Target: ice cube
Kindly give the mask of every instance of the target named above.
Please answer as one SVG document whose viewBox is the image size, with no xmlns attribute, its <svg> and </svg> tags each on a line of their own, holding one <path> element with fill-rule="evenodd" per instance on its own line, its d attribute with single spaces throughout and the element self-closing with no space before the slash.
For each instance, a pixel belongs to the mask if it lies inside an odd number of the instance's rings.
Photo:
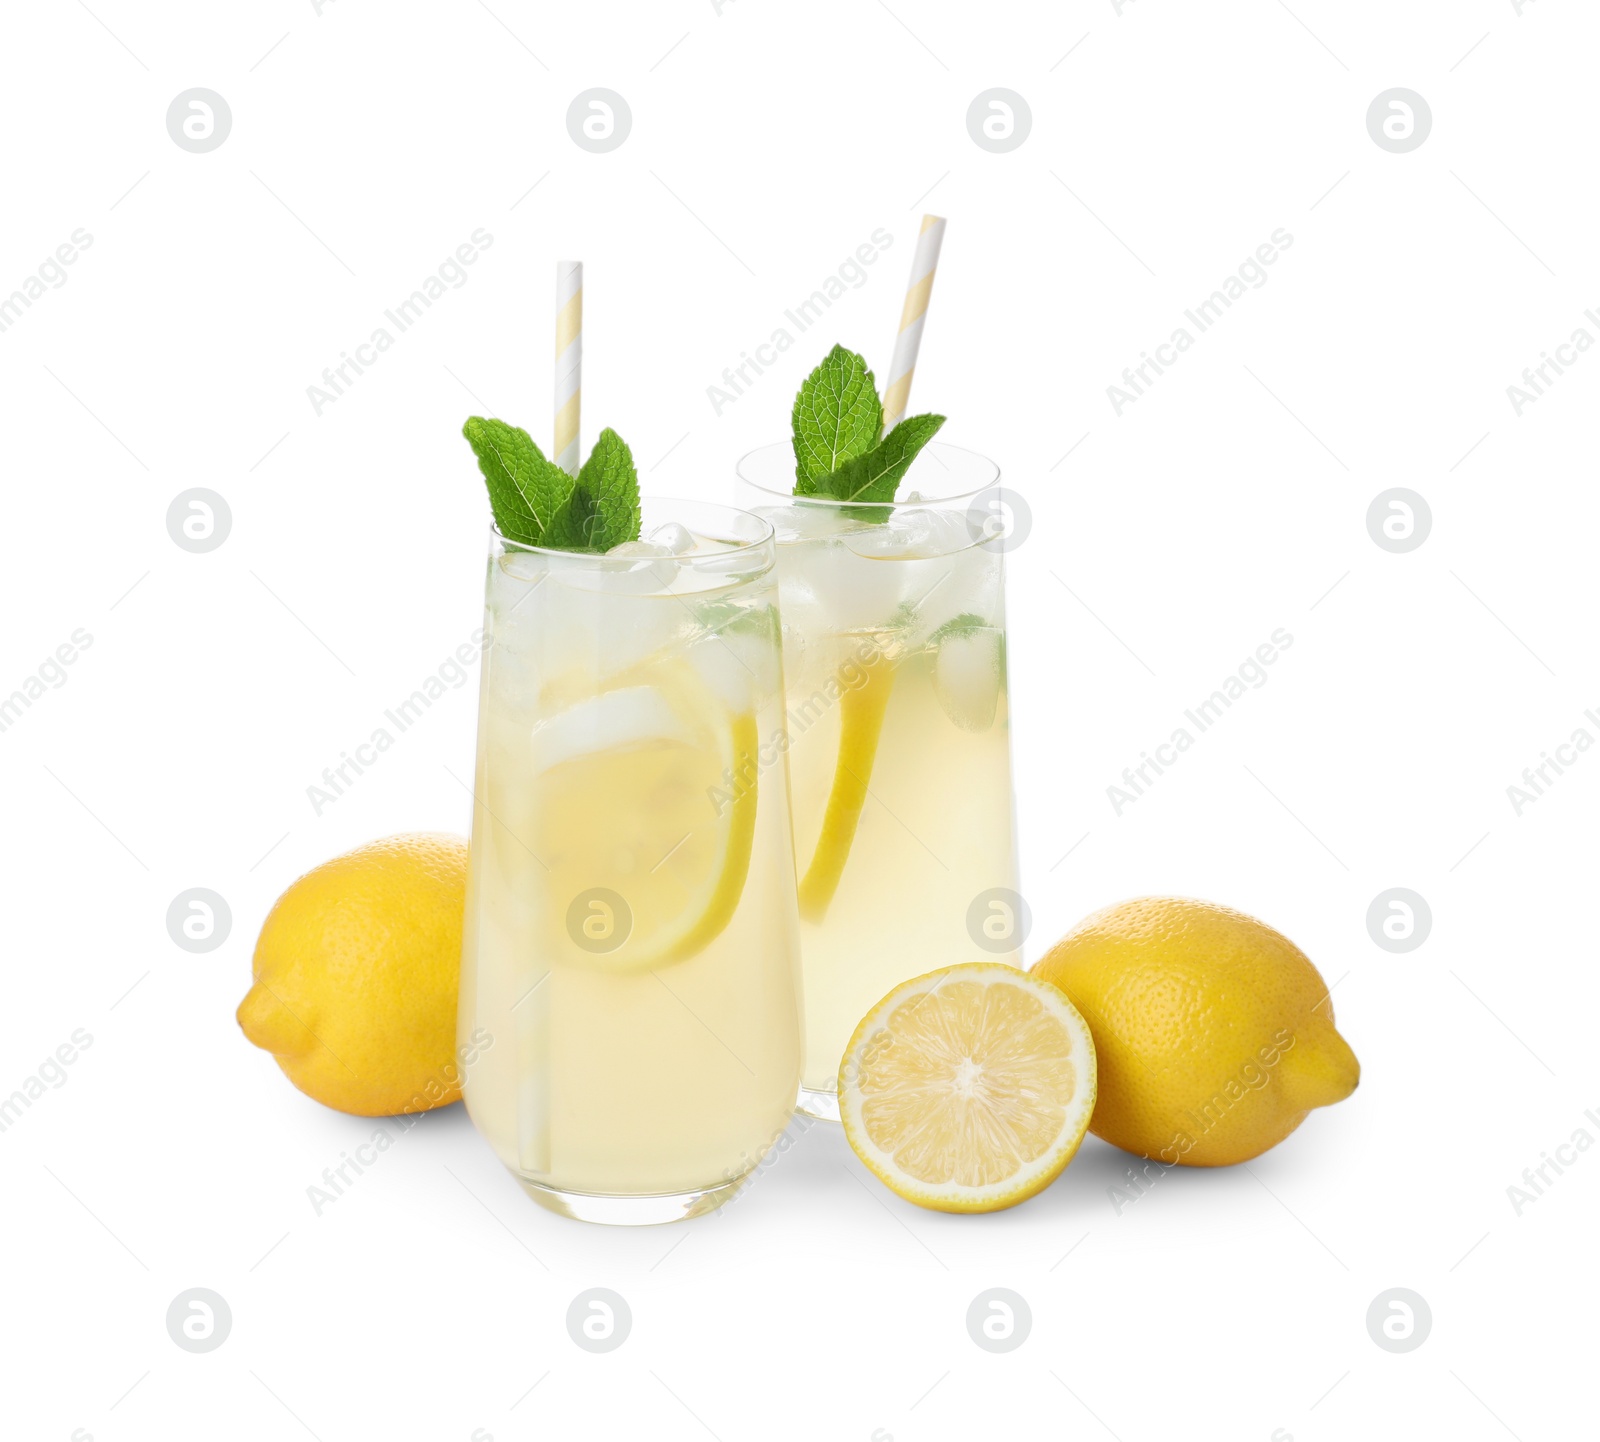
<svg viewBox="0 0 1600 1442">
<path fill-rule="evenodd" d="M 536 708 L 545 665 L 549 598 L 554 594 L 542 556 L 507 552 L 489 573 L 484 663 L 491 687 L 500 706 L 511 711 L 531 712 Z"/>
<path fill-rule="evenodd" d="M 881 522 L 843 534 L 834 544 L 808 552 L 796 567 L 807 578 L 827 629 L 852 632 L 867 631 L 896 633 L 888 643 L 900 649 L 909 644 L 923 644 L 937 624 L 957 612 L 939 609 L 939 619 L 919 625 L 918 600 L 944 582 L 946 568 L 959 566 L 964 558 L 951 553 L 965 534 L 958 518 L 932 509 L 911 507 L 898 509 Z M 786 615 L 793 585 L 785 582 Z"/>
<path fill-rule="evenodd" d="M 914 507 L 895 510 L 881 523 L 845 538 L 844 544 L 861 556 L 897 558 L 924 554 L 934 542 L 937 532 L 937 517 L 934 511 Z"/>
<path fill-rule="evenodd" d="M 809 613 L 809 624 L 825 632 L 842 633 L 878 632 L 896 625 L 908 581 L 907 566 L 891 556 L 865 554 L 839 540 L 810 547 L 790 560 L 790 569 L 798 573 L 809 590 L 805 597 L 796 597 L 800 610 Z M 786 579 L 783 586 L 786 617 L 788 613 L 788 597 L 794 588 Z"/>
<path fill-rule="evenodd" d="M 676 522 L 667 522 L 653 529 L 646 539 L 646 543 L 652 543 L 664 547 L 667 554 L 684 555 L 693 552 L 696 547 L 695 537 L 687 528 Z"/>
<path fill-rule="evenodd" d="M 516 581 L 522 581 L 536 584 L 542 580 L 548 572 L 548 559 L 542 552 L 508 550 L 499 557 L 499 569 L 506 576 Z"/>
<path fill-rule="evenodd" d="M 549 578 L 546 557 L 524 552 L 508 552 L 499 558 L 496 568 L 490 574 L 487 599 L 489 629 L 493 640 L 517 644 L 520 637 L 536 626 L 539 609 L 538 594 Z"/>
<path fill-rule="evenodd" d="M 961 513 L 913 506 L 896 509 L 881 523 L 859 533 L 847 536 L 844 542 L 859 554 L 872 556 L 924 558 L 954 555 L 973 546 L 975 538 Z"/>
<path fill-rule="evenodd" d="M 912 561 L 905 564 L 911 578 L 908 590 L 904 643 L 913 650 L 925 645 L 940 628 L 961 617 L 992 626 L 1002 625 L 1001 582 L 1001 561 L 998 555 L 973 547 L 958 554 Z"/>
<path fill-rule="evenodd" d="M 721 550 L 701 552 L 681 562 L 679 592 L 704 591 L 730 586 L 761 574 L 771 566 L 771 550 L 754 547 L 732 547 Z"/>
<path fill-rule="evenodd" d="M 505 644 L 498 636 L 485 650 L 484 659 L 488 677 L 485 704 L 493 704 L 497 709 L 512 715 L 531 717 L 537 714 L 545 673 L 538 655 L 526 649 Z"/>
<path fill-rule="evenodd" d="M 974 548 L 979 537 L 972 529 L 964 512 L 942 510 L 920 512 L 920 516 L 926 518 L 920 523 L 917 550 L 918 555 L 944 557 L 958 555 Z"/>
<path fill-rule="evenodd" d="M 561 581 L 578 590 L 606 592 L 616 594 L 648 594 L 669 588 L 677 574 L 678 561 L 666 547 L 650 541 L 633 541 L 619 544 L 606 552 L 604 557 L 588 564 L 558 565 L 554 571 Z"/>
<path fill-rule="evenodd" d="M 937 644 L 933 681 L 934 692 L 946 715 L 960 729 L 971 732 L 984 732 L 994 724 L 1002 680 L 1002 633 L 992 627 L 973 626 L 954 629 L 941 636 Z"/>
<path fill-rule="evenodd" d="M 734 715 L 748 713 L 777 691 L 780 675 L 777 650 L 771 634 L 743 628 L 725 628 L 690 646 L 688 653 L 691 663 L 710 688 Z"/>
<path fill-rule="evenodd" d="M 846 508 L 820 504 L 793 504 L 756 508 L 752 513 L 773 525 L 777 540 L 783 543 L 818 539 L 867 528 L 870 523 L 853 514 Z"/>
<path fill-rule="evenodd" d="M 633 573 L 620 577 L 610 576 L 604 589 L 563 589 L 564 607 L 551 613 L 550 625 L 560 627 L 560 633 L 545 644 L 559 648 L 575 674 L 604 682 L 607 678 L 627 672 L 680 644 L 685 631 L 694 629 L 682 605 Z M 646 559 L 636 563 L 642 568 L 673 563 Z"/>
</svg>

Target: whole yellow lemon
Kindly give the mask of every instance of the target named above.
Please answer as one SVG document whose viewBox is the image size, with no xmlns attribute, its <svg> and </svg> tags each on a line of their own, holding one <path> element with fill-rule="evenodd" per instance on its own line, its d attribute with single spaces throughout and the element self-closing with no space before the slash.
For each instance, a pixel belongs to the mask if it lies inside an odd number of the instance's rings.
<svg viewBox="0 0 1600 1442">
<path fill-rule="evenodd" d="M 371 843 L 321 865 L 295 881 L 279 898 L 263 925 L 253 957 L 253 984 L 237 1010 L 237 1020 L 250 1042 L 269 1052 L 296 1088 L 333 1109 L 366 1117 L 425 1111 L 459 1099 L 461 1077 L 455 1054 L 456 1014 L 465 899 L 467 845 L 459 836 L 420 833 L 399 835 Z"/>
<path fill-rule="evenodd" d="M 1328 990 L 1316 968 L 1298 947 L 1262 921 L 1230 908 L 1190 899 L 1156 897 L 1124 901 L 1089 916 L 1034 965 L 1033 973 L 1063 989 L 1088 1021 L 1098 1061 L 1098 1098 L 1089 1128 L 1096 1136 L 1140 1156 L 1193 1166 L 1229 1165 L 1256 1157 L 1287 1137 L 1312 1109 L 1345 1099 L 1359 1082 L 1359 1062 L 1335 1028 Z"/>
</svg>

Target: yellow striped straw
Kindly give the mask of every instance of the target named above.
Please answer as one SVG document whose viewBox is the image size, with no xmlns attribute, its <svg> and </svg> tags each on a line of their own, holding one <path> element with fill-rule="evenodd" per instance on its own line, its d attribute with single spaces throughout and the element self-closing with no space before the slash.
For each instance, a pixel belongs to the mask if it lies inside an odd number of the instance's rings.
<svg viewBox="0 0 1600 1442">
<path fill-rule="evenodd" d="M 554 438 L 554 460 L 569 473 L 576 475 L 580 467 L 580 422 L 582 347 L 582 262 L 560 261 L 557 265 L 557 278 L 554 401 L 555 413 Z"/>
<path fill-rule="evenodd" d="M 892 360 L 883 395 L 883 430 L 885 434 L 905 416 L 926 314 L 946 224 L 944 217 L 924 214 L 918 239 Z"/>
</svg>

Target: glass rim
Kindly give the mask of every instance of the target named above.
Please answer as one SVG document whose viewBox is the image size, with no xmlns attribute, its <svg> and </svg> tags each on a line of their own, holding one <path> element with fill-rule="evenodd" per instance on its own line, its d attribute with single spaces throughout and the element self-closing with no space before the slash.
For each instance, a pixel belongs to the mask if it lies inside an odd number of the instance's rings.
<svg viewBox="0 0 1600 1442">
<path fill-rule="evenodd" d="M 699 508 L 736 518 L 760 528 L 762 534 L 753 539 L 738 539 L 719 534 L 711 538 L 726 543 L 726 550 L 709 554 L 724 557 L 735 552 L 753 550 L 776 543 L 776 530 L 772 523 L 748 510 L 718 502 L 686 497 L 652 495 L 641 497 L 641 512 L 646 505 Z M 582 551 L 523 542 L 505 536 L 491 514 L 489 525 L 491 540 L 518 552 L 556 558 L 572 564 L 636 564 L 642 557 L 614 556 L 606 552 Z M 678 557 L 680 564 L 694 565 L 695 557 Z"/>
<path fill-rule="evenodd" d="M 763 494 L 791 504 L 863 509 L 947 507 L 959 502 L 970 502 L 999 485 L 1001 472 L 998 463 L 980 453 L 944 442 L 930 441 L 924 448 L 923 454 L 952 453 L 971 458 L 989 470 L 990 474 L 983 483 L 966 490 L 934 495 L 920 494 L 917 500 L 869 501 L 840 500 L 824 496 L 802 496 L 774 488 L 749 474 L 749 462 L 778 449 L 789 449 L 793 442 L 779 441 L 757 447 L 740 457 L 735 467 L 736 476 L 742 483 Z"/>
</svg>

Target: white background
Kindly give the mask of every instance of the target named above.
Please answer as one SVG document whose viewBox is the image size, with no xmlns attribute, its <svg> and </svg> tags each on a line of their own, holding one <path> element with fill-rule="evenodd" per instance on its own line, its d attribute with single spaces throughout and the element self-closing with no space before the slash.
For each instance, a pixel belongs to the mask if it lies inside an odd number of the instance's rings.
<svg viewBox="0 0 1600 1442">
<path fill-rule="evenodd" d="M 1597 1148 L 1516 1213 L 1506 1189 L 1581 1126 L 1595 1137 L 1594 751 L 1517 815 L 1505 789 L 1600 706 L 1592 622 L 1596 514 L 1592 414 L 1600 357 L 1585 356 L 1519 417 L 1505 390 L 1600 305 L 1593 192 L 1595 15 L 1575 0 L 1409 4 L 1069 0 L 1061 4 L 741 0 L 575 5 L 280 0 L 243 6 L 62 0 L 5 12 L 3 295 L 81 226 L 94 243 L 0 339 L 4 492 L 0 693 L 9 694 L 80 626 L 94 643 L 0 739 L 7 953 L 0 1095 L 82 1027 L 94 1043 L 0 1138 L 5 1262 L 3 1429 L 12 1438 L 939 1438 L 1563 1438 L 1590 1432 Z M 1010 572 L 1016 764 L 1030 960 L 1089 909 L 1143 892 L 1204 895 L 1262 915 L 1318 961 L 1364 1072 L 1360 1091 L 1246 1169 L 1175 1172 L 1120 1212 L 1108 1192 L 1129 1159 L 1092 1139 L 1058 1185 L 1018 1210 L 978 1219 L 918 1212 L 873 1184 L 834 1129 L 813 1126 L 723 1215 L 668 1229 L 612 1230 L 561 1221 L 528 1203 L 457 1108 L 425 1119 L 318 1217 L 306 1189 L 375 1127 L 304 1099 L 234 1025 L 259 921 L 293 876 L 354 844 L 399 830 L 466 828 L 476 681 L 454 691 L 319 818 L 305 791 L 478 626 L 487 504 L 459 424 L 478 409 L 548 429 L 553 261 L 586 261 L 585 429 L 614 424 L 634 446 L 648 491 L 730 501 L 735 457 L 784 433 L 794 387 L 835 338 L 886 366 L 919 214 L 951 218 L 912 405 L 951 415 L 945 438 L 994 455 L 1035 516 Z M 866 280 L 719 417 L 706 390 L 879 226 L 895 243 Z M 1241 703 L 1121 816 L 1105 790 L 1279 626 L 1295 643 Z M 479 226 L 495 243 L 415 328 L 319 418 L 305 390 Z M 1240 302 L 1120 418 L 1105 390 L 1280 226 L 1294 244 Z M 568 138 L 567 104 L 592 85 L 626 96 L 634 126 L 619 150 L 591 155 Z M 167 1304 L 196 1285 L 225 1296 L 234 1321 L 221 1349 L 193 1356 L 168 1339 Z M 168 538 L 168 504 L 194 485 L 226 497 L 233 529 L 219 550 L 191 555 Z M 1392 555 L 1368 536 L 1368 504 L 1393 485 L 1427 497 L 1433 528 L 1419 549 Z M 1020 148 L 993 155 L 968 137 L 967 105 L 995 85 L 1027 98 L 1033 129 Z M 187 153 L 167 134 L 168 103 L 194 85 L 226 97 L 233 129 L 210 154 Z M 1393 85 L 1425 96 L 1434 125 L 1419 149 L 1390 154 L 1368 136 L 1368 104 Z M 568 1339 L 566 1306 L 594 1285 L 628 1299 L 628 1342 L 597 1357 Z M 994 1285 L 1028 1299 L 1032 1335 L 1006 1356 L 973 1345 L 965 1309 Z M 168 939 L 168 903 L 201 885 L 232 907 L 227 943 L 197 956 Z M 1399 885 L 1431 903 L 1428 941 L 1396 956 L 1368 937 L 1368 903 Z M 1432 1334 L 1405 1356 L 1373 1345 L 1366 1308 L 1397 1285 L 1428 1300 Z"/>
</svg>

